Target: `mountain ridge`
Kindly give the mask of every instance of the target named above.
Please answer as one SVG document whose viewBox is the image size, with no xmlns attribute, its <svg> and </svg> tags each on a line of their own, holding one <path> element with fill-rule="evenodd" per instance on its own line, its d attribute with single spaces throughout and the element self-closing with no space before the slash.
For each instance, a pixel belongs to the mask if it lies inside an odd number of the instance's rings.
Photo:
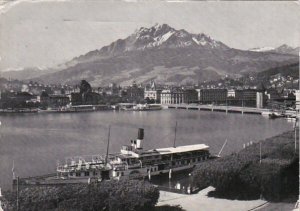
<svg viewBox="0 0 300 211">
<path fill-rule="evenodd" d="M 283 44 L 279 46 L 275 48 L 276 47 L 265 47 L 255 48 L 249 49 L 249 51 L 260 52 L 271 52 L 275 53 L 286 54 L 299 55 L 299 53 L 300 47 L 295 47 L 295 48 L 290 46 L 286 44 Z"/>
<path fill-rule="evenodd" d="M 183 29 L 177 30 L 165 24 L 160 25 L 158 24 L 148 28 L 141 27 L 124 39 L 119 39 L 114 42 L 99 49 L 94 50 L 73 59 L 61 66 L 62 68 L 54 72 L 32 78 L 32 80 L 38 80 L 50 83 L 56 82 L 61 83 L 78 83 L 80 80 L 85 79 L 95 86 L 106 85 L 111 82 L 117 83 L 121 85 L 129 85 L 134 80 L 139 83 L 144 83 L 154 79 L 161 83 L 172 84 L 197 83 L 201 81 L 218 79 L 227 75 L 235 76 L 241 76 L 246 73 L 251 72 L 259 72 L 271 68 L 296 62 L 300 59 L 295 55 L 272 52 L 258 52 L 248 51 L 231 48 L 225 44 L 212 38 L 204 33 L 196 34 L 190 33 Z"/>
</svg>

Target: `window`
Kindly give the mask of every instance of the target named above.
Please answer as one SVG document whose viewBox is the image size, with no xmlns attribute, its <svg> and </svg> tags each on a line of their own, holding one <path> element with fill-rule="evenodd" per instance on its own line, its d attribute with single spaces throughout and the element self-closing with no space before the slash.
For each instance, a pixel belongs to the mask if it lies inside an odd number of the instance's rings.
<svg viewBox="0 0 300 211">
<path fill-rule="evenodd" d="M 85 176 L 89 176 L 91 174 L 89 172 L 85 172 Z"/>
<path fill-rule="evenodd" d="M 79 177 L 80 176 L 80 172 L 76 172 L 76 176 Z"/>
</svg>

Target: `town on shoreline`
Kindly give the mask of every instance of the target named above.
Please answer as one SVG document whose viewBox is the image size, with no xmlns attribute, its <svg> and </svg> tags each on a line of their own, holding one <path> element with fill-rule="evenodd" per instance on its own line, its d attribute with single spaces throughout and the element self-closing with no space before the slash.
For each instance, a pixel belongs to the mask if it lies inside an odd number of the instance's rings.
<svg viewBox="0 0 300 211">
<path fill-rule="evenodd" d="M 297 109 L 296 102 L 300 100 L 300 94 L 299 90 L 293 87 L 285 87 L 277 88 L 273 85 L 265 87 L 262 82 L 259 86 L 250 86 L 226 85 L 226 80 L 216 85 L 207 84 L 176 86 L 157 84 L 153 80 L 146 84 L 138 84 L 134 82 L 129 86 L 122 87 L 112 83 L 107 86 L 101 87 L 92 87 L 90 83 L 83 79 L 77 86 L 59 85 L 47 85 L 35 82 L 24 83 L 16 80 L 10 80 L 2 84 L 2 90 L 0 96 L 0 113 L 19 113 L 52 112 L 70 112 L 93 111 L 113 109 L 128 110 L 154 110 L 164 108 L 176 108 L 180 105 L 191 105 L 198 106 L 198 110 L 208 108 L 213 111 L 213 107 L 227 112 L 229 107 L 234 111 L 238 111 L 237 107 L 244 108 L 257 109 L 261 115 L 265 110 L 269 114 L 276 112 L 277 117 L 283 115 L 290 117 L 295 117 Z M 272 79 L 273 83 L 277 82 L 279 79 Z M 247 112 L 251 114 L 256 112 Z"/>
</svg>

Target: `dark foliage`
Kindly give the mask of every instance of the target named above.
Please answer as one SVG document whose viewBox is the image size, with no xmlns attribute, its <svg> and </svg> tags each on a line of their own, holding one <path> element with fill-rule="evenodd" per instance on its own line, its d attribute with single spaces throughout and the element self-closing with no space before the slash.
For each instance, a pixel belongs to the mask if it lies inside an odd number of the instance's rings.
<svg viewBox="0 0 300 211">
<path fill-rule="evenodd" d="M 270 78 L 272 76 L 280 73 L 281 74 L 284 76 L 292 76 L 294 78 L 299 78 L 299 62 L 297 63 L 295 63 L 279 67 L 272 68 L 262 72 L 258 73 L 257 77 L 260 78 Z"/>
<path fill-rule="evenodd" d="M 28 187 L 20 191 L 20 210 L 25 211 L 53 210 L 58 211 L 84 211 L 101 210 L 105 211 L 109 210 L 118 211 L 149 210 L 153 209 L 159 197 L 159 192 L 155 187 L 148 183 L 143 181 L 127 180 L 123 180 L 119 181 L 107 181 L 100 183 L 96 183 L 88 185 L 86 184 L 78 184 L 59 186 L 42 186 Z M 9 208 L 7 210 L 16 210 L 15 193 L 9 192 L 5 194 L 5 199 Z"/>
<path fill-rule="evenodd" d="M 203 188 L 210 185 L 215 187 L 217 190 L 209 194 L 212 196 L 223 197 L 233 199 L 247 199 L 245 200 L 256 199 L 262 197 L 268 200 L 277 201 L 283 200 L 286 196 L 296 194 L 298 193 L 299 182 L 298 178 L 299 166 L 298 167 L 299 159 L 298 148 L 295 153 L 294 144 L 294 132 L 288 132 L 281 135 L 267 139 L 261 143 L 262 155 L 262 159 L 260 164 L 260 146 L 258 142 L 244 149 L 237 153 L 232 154 L 223 158 L 207 162 L 200 166 L 194 173 L 194 181 L 196 186 Z"/>
</svg>

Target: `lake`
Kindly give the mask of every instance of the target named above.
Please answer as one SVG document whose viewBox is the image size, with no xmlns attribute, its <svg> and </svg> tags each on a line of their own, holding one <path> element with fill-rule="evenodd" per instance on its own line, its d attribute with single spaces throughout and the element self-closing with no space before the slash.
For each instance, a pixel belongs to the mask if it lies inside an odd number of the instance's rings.
<svg viewBox="0 0 300 211">
<path fill-rule="evenodd" d="M 118 152 L 123 144 L 129 144 L 130 140 L 137 137 L 137 131 L 140 126 L 145 129 L 144 149 L 173 146 L 175 122 L 178 121 L 176 145 L 183 145 L 203 143 L 209 145 L 212 154 L 217 154 L 227 138 L 227 144 L 224 148 L 222 156 L 242 149 L 244 143 L 258 141 L 293 129 L 293 123 L 288 122 L 284 119 L 271 120 L 259 115 L 229 114 L 218 112 L 187 110 L 162 110 L 160 111 L 138 112 L 130 112 L 108 111 L 85 113 L 59 113 L 37 114 L 17 114 L 1 115 L 0 138 L 0 187 L 5 189 L 11 186 L 13 160 L 16 174 L 21 177 L 33 176 L 55 172 L 57 161 L 63 162 L 65 158 L 69 156 L 84 155 L 105 154 L 108 136 L 108 126 L 111 125 L 110 152 Z"/>
</svg>

